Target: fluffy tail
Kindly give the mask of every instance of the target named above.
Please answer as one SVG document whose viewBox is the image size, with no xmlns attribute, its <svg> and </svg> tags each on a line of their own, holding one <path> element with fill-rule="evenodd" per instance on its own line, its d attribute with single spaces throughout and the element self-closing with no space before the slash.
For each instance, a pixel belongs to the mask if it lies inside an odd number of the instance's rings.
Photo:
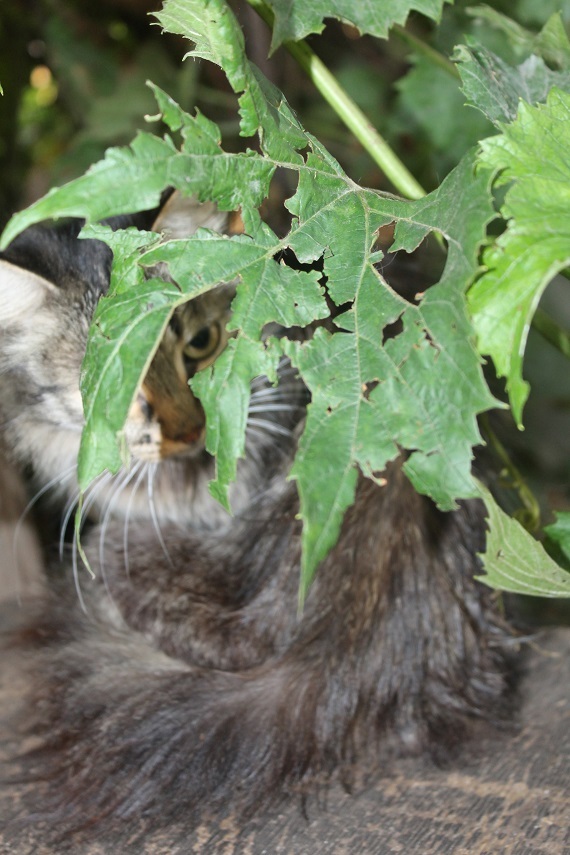
<svg viewBox="0 0 570 855">
<path fill-rule="evenodd" d="M 44 823 L 56 839 L 101 824 L 107 831 L 114 822 L 150 816 L 156 826 L 184 820 L 191 828 L 204 813 L 230 808 L 245 817 L 280 795 L 302 791 L 304 782 L 327 777 L 340 763 L 348 737 L 345 718 L 354 716 L 350 700 L 338 698 L 343 707 L 327 704 L 326 672 L 309 661 L 299 661 L 294 655 L 239 673 L 203 669 L 177 662 L 149 646 L 142 636 L 115 634 L 81 624 L 73 627 L 69 613 L 60 606 L 51 608 L 51 626 L 36 627 L 34 634 L 42 634 L 44 649 L 35 654 L 32 717 L 27 713 L 26 733 L 41 743 L 19 759 L 19 779 L 35 784 L 20 818 Z"/>
<path fill-rule="evenodd" d="M 274 646 L 265 642 L 257 662 L 241 666 L 229 656 L 230 666 L 197 665 L 197 656 L 180 657 L 160 650 L 152 639 L 156 615 L 130 629 L 111 610 L 91 620 L 59 603 L 49 604 L 30 635 L 35 645 L 34 719 L 29 729 L 40 737 L 40 745 L 21 759 L 27 780 L 38 782 L 25 805 L 25 819 L 44 819 L 61 834 L 148 816 L 155 826 L 183 819 L 190 827 L 204 814 L 230 808 L 244 817 L 280 795 L 305 792 L 309 784 L 326 782 L 334 773 L 350 785 L 355 769 L 377 768 L 391 751 L 418 751 L 452 743 L 472 717 L 500 719 L 505 711 L 506 690 L 510 680 L 504 642 L 507 634 L 489 593 L 473 582 L 482 524 L 477 509 L 469 506 L 454 514 L 440 515 L 395 472 L 384 490 L 364 482 L 345 521 L 339 543 L 321 568 L 301 618 L 296 615 L 295 586 L 275 584 L 285 573 L 297 577 L 298 535 L 292 515 L 273 514 L 277 527 L 284 518 L 282 533 L 269 533 L 267 522 L 248 522 L 249 560 L 245 563 L 237 538 L 232 559 L 252 584 L 246 585 L 228 571 L 228 588 L 238 592 L 205 627 L 229 648 L 243 636 L 266 638 L 275 625 Z M 194 579 L 195 603 L 185 610 L 189 616 L 200 610 L 205 593 Z M 182 584 L 180 567 L 168 586 Z M 269 574 L 263 569 L 269 554 L 275 562 Z M 262 633 L 255 623 L 266 619 Z"/>
</svg>

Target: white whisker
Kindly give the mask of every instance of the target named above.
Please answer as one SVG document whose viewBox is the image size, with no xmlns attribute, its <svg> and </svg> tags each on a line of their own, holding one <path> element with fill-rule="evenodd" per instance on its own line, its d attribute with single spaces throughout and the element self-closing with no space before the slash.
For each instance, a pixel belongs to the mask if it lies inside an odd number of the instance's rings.
<svg viewBox="0 0 570 855">
<path fill-rule="evenodd" d="M 298 399 L 301 386 L 297 383 L 281 383 L 277 386 L 265 385 L 251 390 L 251 399 L 269 398 L 282 399 Z"/>
<path fill-rule="evenodd" d="M 15 527 L 12 539 L 12 553 L 16 576 L 15 582 L 17 587 L 17 595 L 18 603 L 20 600 L 20 579 L 18 549 L 18 545 L 25 520 L 30 511 L 43 495 L 56 486 L 61 486 L 71 479 L 75 472 L 75 465 L 65 470 L 50 480 L 39 490 L 34 495 L 27 504 L 19 517 Z"/>
<path fill-rule="evenodd" d="M 110 472 L 104 472 L 101 476 L 96 479 L 89 487 L 85 494 L 86 500 L 81 508 L 81 513 L 79 523 L 74 529 L 72 541 L 72 559 L 73 577 L 76 591 L 81 608 L 84 613 L 87 613 L 85 602 L 81 591 L 78 561 L 79 545 L 78 540 L 90 510 L 100 493 L 113 477 Z M 66 515 L 67 520 L 65 526 L 66 528 L 75 505 L 71 504 Z M 61 548 L 61 537 L 60 539 L 60 550 Z"/>
<path fill-rule="evenodd" d="M 260 413 L 283 412 L 293 412 L 300 407 L 290 404 L 262 404 L 258 405 L 256 404 L 249 407 L 248 413 Z"/>
<path fill-rule="evenodd" d="M 160 544 L 164 554 L 170 564 L 172 565 L 172 561 L 165 544 L 156 511 L 154 496 L 154 481 L 159 464 L 151 464 L 151 465 L 147 482 L 147 492 L 149 508 L 154 527 Z"/>
<path fill-rule="evenodd" d="M 65 507 L 60 529 L 59 550 L 60 561 L 63 556 L 65 541 L 65 537 L 70 520 L 79 500 L 81 494 L 79 488 L 70 497 Z M 94 481 L 88 488 L 86 493 L 87 501 L 82 508 L 82 512 L 81 527 L 97 495 L 104 486 L 112 477 L 109 472 L 105 472 Z"/>
<path fill-rule="evenodd" d="M 99 544 L 99 559 L 102 577 L 109 597 L 113 599 L 109 589 L 105 566 L 105 562 L 104 549 L 107 529 L 111 518 L 111 513 L 116 502 L 120 497 L 130 482 L 140 470 L 142 466 L 142 461 L 136 461 L 130 469 L 122 471 L 112 482 L 110 494 L 103 507 L 101 513 L 102 520 L 100 525 Z"/>
<path fill-rule="evenodd" d="M 78 488 L 70 497 L 64 509 L 62 521 L 60 527 L 59 554 L 60 562 L 63 558 L 66 531 L 72 514 L 79 500 L 80 495 L 80 491 Z"/>
<path fill-rule="evenodd" d="M 128 541 L 128 539 L 130 514 L 133 501 L 140 485 L 149 468 L 149 464 L 143 464 L 142 461 L 139 461 L 141 468 L 130 495 L 125 512 L 123 531 L 123 547 L 125 571 L 128 578 L 129 575 Z"/>
<path fill-rule="evenodd" d="M 83 612 L 87 615 L 87 608 L 82 594 L 79 577 L 78 562 L 77 555 L 78 557 L 78 551 L 77 536 L 74 532 L 74 536 L 72 546 L 72 565 L 74 584 L 80 606 Z"/>
<path fill-rule="evenodd" d="M 47 482 L 30 500 L 21 514 L 15 527 L 13 538 L 13 555 L 17 567 L 17 545 L 25 519 L 30 511 L 43 495 L 56 486 L 61 486 L 71 479 L 76 470 L 76 466 L 73 465 Z"/>
<path fill-rule="evenodd" d="M 55 486 L 64 484 L 74 473 L 76 469 L 76 465 L 73 465 L 47 482 L 29 501 L 21 515 L 20 520 L 28 514 L 31 509 L 43 495 Z"/>
<path fill-rule="evenodd" d="M 263 419 L 249 418 L 248 421 L 248 426 L 256 427 L 266 432 L 291 438 L 292 432 L 279 424 Z"/>
</svg>

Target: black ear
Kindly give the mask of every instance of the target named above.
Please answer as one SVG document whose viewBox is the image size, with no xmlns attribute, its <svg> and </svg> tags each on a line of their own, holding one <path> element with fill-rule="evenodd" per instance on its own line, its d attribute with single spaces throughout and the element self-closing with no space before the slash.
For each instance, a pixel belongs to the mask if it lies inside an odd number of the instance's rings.
<svg viewBox="0 0 570 855">
<path fill-rule="evenodd" d="M 58 284 L 58 273 L 62 265 L 65 245 L 75 242 L 82 223 L 78 220 L 72 220 L 57 230 L 48 228 L 44 226 L 33 226 L 28 228 L 15 238 L 4 252 L 0 253 L 0 259 L 45 279 L 54 284 Z"/>
<path fill-rule="evenodd" d="M 95 293 L 103 292 L 108 285 L 112 256 L 110 248 L 99 240 L 78 240 L 77 236 L 83 224 L 81 220 L 73 219 L 55 228 L 49 228 L 42 226 L 32 226 L 16 237 L 4 252 L 0 254 L 0 259 L 33 273 L 46 280 L 59 288 L 86 286 Z"/>
</svg>

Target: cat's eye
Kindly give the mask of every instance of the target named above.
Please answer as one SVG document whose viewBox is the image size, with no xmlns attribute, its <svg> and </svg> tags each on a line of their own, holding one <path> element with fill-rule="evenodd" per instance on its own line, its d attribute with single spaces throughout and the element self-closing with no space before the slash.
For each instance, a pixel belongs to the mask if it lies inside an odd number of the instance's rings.
<svg viewBox="0 0 570 855">
<path fill-rule="evenodd" d="M 215 352 L 219 345 L 221 336 L 221 326 L 216 322 L 209 326 L 201 328 L 189 341 L 184 348 L 184 353 L 185 357 L 197 361 L 202 360 L 210 356 Z"/>
</svg>

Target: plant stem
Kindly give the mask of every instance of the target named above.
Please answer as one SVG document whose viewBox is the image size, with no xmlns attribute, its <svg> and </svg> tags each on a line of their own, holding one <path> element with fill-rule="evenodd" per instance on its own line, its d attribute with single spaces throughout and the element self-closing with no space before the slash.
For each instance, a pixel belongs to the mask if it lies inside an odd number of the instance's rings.
<svg viewBox="0 0 570 855">
<path fill-rule="evenodd" d="M 532 327 L 565 356 L 570 359 L 570 333 L 564 330 L 555 322 L 541 309 L 537 309 L 532 322 Z"/>
<path fill-rule="evenodd" d="M 523 507 L 513 514 L 524 527 L 530 532 L 536 532 L 540 525 L 541 516 L 539 503 L 518 469 L 514 464 L 500 440 L 490 426 L 487 413 L 481 415 L 480 422 L 484 437 L 487 443 L 494 451 L 504 466 L 505 471 L 518 495 Z"/>
<path fill-rule="evenodd" d="M 405 197 L 411 199 L 418 199 L 425 196 L 425 191 L 364 114 L 351 98 L 324 64 L 304 41 L 297 42 L 285 42 L 284 46 L 304 70 L 317 89 L 359 141 L 398 191 Z M 248 0 L 249 4 L 269 26 L 273 25 L 274 16 L 272 11 L 263 0 Z"/>
</svg>

